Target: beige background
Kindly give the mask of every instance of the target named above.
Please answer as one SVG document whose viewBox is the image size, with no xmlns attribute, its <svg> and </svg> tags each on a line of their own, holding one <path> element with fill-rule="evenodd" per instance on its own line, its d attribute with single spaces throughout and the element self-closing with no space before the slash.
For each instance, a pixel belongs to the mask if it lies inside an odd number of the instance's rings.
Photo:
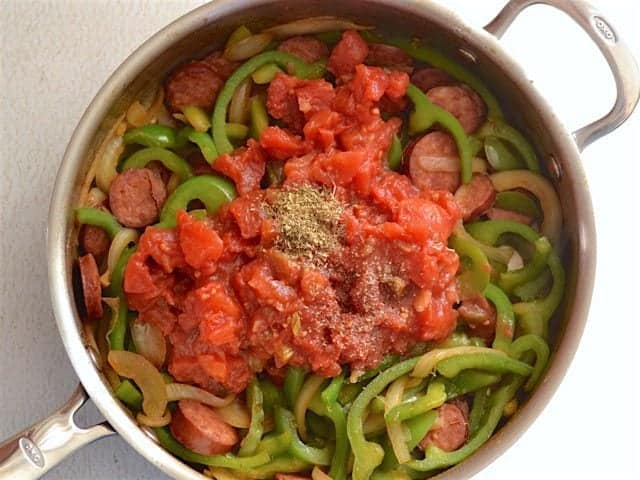
<svg viewBox="0 0 640 480">
<path fill-rule="evenodd" d="M 45 232 L 48 203 L 58 165 L 75 124 L 103 81 L 134 48 L 165 24 L 203 2 L 192 0 L 50 0 L 46 1 L 0 0 L 0 299 L 0 438 L 5 438 L 51 412 L 69 396 L 77 381 L 58 336 L 50 305 L 46 275 Z M 633 122 L 588 150 L 584 157 L 593 193 L 600 237 L 599 272 L 590 322 L 579 353 L 562 388 L 538 422 L 518 444 L 477 479 L 537 478 L 640 479 L 640 469 L 632 453 L 640 451 L 638 417 L 632 406 L 640 403 L 637 339 L 640 333 L 635 299 L 638 295 L 638 238 L 640 125 L 637 114 Z M 577 127 L 610 108 L 613 96 L 609 74 L 584 35 L 558 14 L 540 6 L 531 9 L 505 38 L 506 46 L 521 60 L 538 85 L 570 127 Z M 50 479 L 152 479 L 165 478 L 116 436 L 84 449 L 46 476 Z M 636 0 L 594 0 L 640 54 L 640 11 Z M 474 25 L 482 25 L 505 3 L 501 0 L 440 0 L 460 12 Z M 86 407 L 78 416 L 85 424 L 100 419 L 94 407 Z M 566 46 L 558 47 L 558 40 L 566 41 Z"/>
</svg>

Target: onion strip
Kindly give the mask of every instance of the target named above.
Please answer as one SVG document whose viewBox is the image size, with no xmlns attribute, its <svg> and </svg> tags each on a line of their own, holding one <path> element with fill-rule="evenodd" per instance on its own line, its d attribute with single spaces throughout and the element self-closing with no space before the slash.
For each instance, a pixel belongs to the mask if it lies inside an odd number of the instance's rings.
<svg viewBox="0 0 640 480">
<path fill-rule="evenodd" d="M 96 167 L 95 178 L 97 186 L 104 192 L 108 192 L 111 184 L 118 174 L 116 168 L 121 155 L 124 151 L 124 144 L 121 136 L 113 136 L 105 145 L 101 155 L 96 160 Z"/>
<path fill-rule="evenodd" d="M 141 412 L 137 413 L 136 419 L 139 424 L 153 428 L 158 428 L 163 427 L 167 425 L 171 422 L 172 417 L 171 412 L 167 409 L 164 414 L 160 417 L 151 417 Z"/>
<path fill-rule="evenodd" d="M 402 422 L 386 421 L 387 433 L 394 453 L 399 463 L 402 464 L 409 462 L 412 458 L 407 445 L 407 440 Z M 392 408 L 402 403 L 407 377 L 403 376 L 392 383 L 388 389 L 385 398 L 385 415 Z"/>
<path fill-rule="evenodd" d="M 167 404 L 167 396 L 163 377 L 156 367 L 141 355 L 123 350 L 111 350 L 108 355 L 108 362 L 119 375 L 134 380 L 137 385 L 140 389 L 143 396 L 142 410 L 149 417 L 156 419 L 164 415 Z"/>
<path fill-rule="evenodd" d="M 96 187 L 92 187 L 88 192 L 85 205 L 95 208 L 99 208 L 107 199 L 107 195 L 103 191 Z"/>
<path fill-rule="evenodd" d="M 246 124 L 248 120 L 250 95 L 251 97 L 252 81 L 250 77 L 249 77 L 240 84 L 234 93 L 229 106 L 228 117 L 228 122 L 231 123 Z"/>
<path fill-rule="evenodd" d="M 436 349 L 432 350 L 421 357 L 411 374 L 414 377 L 424 378 L 432 373 L 439 362 L 446 359 L 460 355 L 479 353 L 489 353 L 506 355 L 505 353 L 492 348 L 469 346 L 463 346 L 454 348 Z"/>
<path fill-rule="evenodd" d="M 301 35 L 307 35 L 339 30 L 369 30 L 375 28 L 372 26 L 359 25 L 348 20 L 332 16 L 317 16 L 293 21 L 288 23 L 274 26 L 263 31 L 263 33 L 268 33 L 277 38 L 284 38 Z"/>
<path fill-rule="evenodd" d="M 538 200 L 543 213 L 543 219 L 541 227 L 542 234 L 551 240 L 554 245 L 558 245 L 562 227 L 562 212 L 560 206 L 560 200 L 550 181 L 540 175 L 528 170 L 511 170 L 494 174 L 490 177 L 495 189 L 499 192 L 521 188 L 531 192 Z"/>
<path fill-rule="evenodd" d="M 250 415 L 245 405 L 239 403 L 237 399 L 227 405 L 216 409 L 216 413 L 227 423 L 233 427 L 247 429 L 250 425 Z"/>
<path fill-rule="evenodd" d="M 161 368 L 165 361 L 166 353 L 167 350 L 165 337 L 160 329 L 151 323 L 142 323 L 137 316 L 131 323 L 130 328 L 131 337 L 136 349 L 137 353 L 141 355 L 151 362 L 157 368 Z"/>
<path fill-rule="evenodd" d="M 189 384 L 175 383 L 166 384 L 166 390 L 168 401 L 171 402 L 182 400 L 194 400 L 206 405 L 216 408 L 224 407 L 231 404 L 236 399 L 235 395 L 229 395 L 223 398 L 218 397 L 207 391 Z"/>
<path fill-rule="evenodd" d="M 311 474 L 312 480 L 333 480 L 330 476 L 323 471 L 317 466 L 316 465 L 313 469 Z"/>
<path fill-rule="evenodd" d="M 135 229 L 123 228 L 116 233 L 111 242 L 108 254 L 106 271 L 101 275 L 100 280 L 103 287 L 106 287 L 110 285 L 111 277 L 113 271 L 124 249 L 131 243 L 135 243 L 139 239 L 139 234 Z"/>
<path fill-rule="evenodd" d="M 264 51 L 273 40 L 273 35 L 269 33 L 260 33 L 248 37 L 238 41 L 228 46 L 225 50 L 223 56 L 230 61 L 244 61 Z"/>
<path fill-rule="evenodd" d="M 326 379 L 318 375 L 311 375 L 305 382 L 301 388 L 294 406 L 294 414 L 300 436 L 303 440 L 307 440 L 307 431 L 305 418 L 306 416 L 306 412 L 312 399 Z"/>
<path fill-rule="evenodd" d="M 202 472 L 206 475 L 217 480 L 241 480 L 247 477 L 242 476 L 242 477 L 236 475 L 227 469 L 210 467 Z"/>
</svg>

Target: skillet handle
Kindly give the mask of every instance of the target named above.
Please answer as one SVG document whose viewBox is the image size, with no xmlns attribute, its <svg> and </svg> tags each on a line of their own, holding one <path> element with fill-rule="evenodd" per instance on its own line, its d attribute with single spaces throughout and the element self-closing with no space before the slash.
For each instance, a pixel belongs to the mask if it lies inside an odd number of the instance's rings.
<svg viewBox="0 0 640 480">
<path fill-rule="evenodd" d="M 510 0 L 503 10 L 484 28 L 490 33 L 499 38 L 504 34 L 511 24 L 523 10 L 532 5 L 543 4 L 557 8 L 572 18 L 581 28 L 587 32 L 604 56 L 612 72 L 616 84 L 617 94 L 615 103 L 611 111 L 601 118 L 574 132 L 573 136 L 580 151 L 599 138 L 611 132 L 621 125 L 632 113 L 640 97 L 640 72 L 631 52 L 621 39 L 618 33 L 604 17 L 588 3 L 582 0 Z"/>
<path fill-rule="evenodd" d="M 80 407 L 87 401 L 88 397 L 82 386 L 79 386 L 66 404 L 48 418 L 29 428 L 0 444 L 0 479 L 12 479 L 29 480 L 39 478 L 65 458 L 81 447 L 103 437 L 116 433 L 106 422 L 84 429 L 77 426 L 73 417 Z"/>
</svg>

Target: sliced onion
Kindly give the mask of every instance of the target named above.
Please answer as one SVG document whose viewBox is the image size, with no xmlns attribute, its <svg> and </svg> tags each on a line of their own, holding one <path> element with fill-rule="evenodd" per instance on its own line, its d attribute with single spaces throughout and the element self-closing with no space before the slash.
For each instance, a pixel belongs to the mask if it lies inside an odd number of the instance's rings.
<svg viewBox="0 0 640 480">
<path fill-rule="evenodd" d="M 149 107 L 147 111 L 146 123 L 156 123 L 159 114 L 164 107 L 164 88 L 158 88 L 155 98 L 153 102 Z"/>
<path fill-rule="evenodd" d="M 147 118 L 147 109 L 137 100 L 131 104 L 127 110 L 126 115 L 127 122 L 134 127 L 140 127 L 146 124 Z"/>
<path fill-rule="evenodd" d="M 217 414 L 227 423 L 232 426 L 238 428 L 249 428 L 250 424 L 250 415 L 247 407 L 236 399 L 231 403 L 223 407 L 215 409 Z"/>
<path fill-rule="evenodd" d="M 436 349 L 432 350 L 422 356 L 416 365 L 411 375 L 415 377 L 424 378 L 432 373 L 439 362 L 445 359 L 465 354 L 482 353 L 497 353 L 506 355 L 505 353 L 491 348 L 470 346 L 463 346 L 454 348 Z"/>
<path fill-rule="evenodd" d="M 274 38 L 272 34 L 268 33 L 260 33 L 245 38 L 227 47 L 224 52 L 224 57 L 231 61 L 243 61 L 252 57 L 262 52 L 267 48 Z"/>
<path fill-rule="evenodd" d="M 101 206 L 107 199 L 107 195 L 103 191 L 96 187 L 94 187 L 89 190 L 85 204 L 90 207 L 97 208 Z"/>
<path fill-rule="evenodd" d="M 230 103 L 228 115 L 228 121 L 232 123 L 246 124 L 248 119 L 250 96 L 251 96 L 252 82 L 251 78 L 249 77 L 240 84 L 234 93 L 234 94 Z"/>
<path fill-rule="evenodd" d="M 171 194 L 179 185 L 181 181 L 181 176 L 175 173 L 176 172 L 172 172 L 170 177 L 168 181 L 167 182 L 166 187 L 168 194 Z"/>
<path fill-rule="evenodd" d="M 168 126 L 174 128 L 178 125 L 173 118 L 164 105 L 162 105 L 157 114 L 157 118 L 156 119 L 158 124 Z"/>
<path fill-rule="evenodd" d="M 235 395 L 228 395 L 227 397 L 221 398 L 214 395 L 207 391 L 192 385 L 177 383 L 170 383 L 166 385 L 166 391 L 169 403 L 170 402 L 188 399 L 197 401 L 206 405 L 216 408 L 224 407 L 229 405 L 236 399 Z"/>
<path fill-rule="evenodd" d="M 106 329 L 105 336 L 99 339 L 99 346 L 101 340 L 104 340 L 104 349 L 103 354 L 106 361 L 109 351 L 109 337 L 116 322 L 118 318 L 119 309 L 120 305 L 120 298 L 116 297 L 103 297 L 102 300 L 111 310 L 111 317 Z"/>
<path fill-rule="evenodd" d="M 376 27 L 356 24 L 348 20 L 332 16 L 317 16 L 294 21 L 285 24 L 274 26 L 263 31 L 263 33 L 269 33 L 278 38 L 284 38 L 301 35 L 314 34 L 339 30 L 368 30 Z"/>
<path fill-rule="evenodd" d="M 507 265 L 507 271 L 511 271 L 518 270 L 524 267 L 524 262 L 520 254 L 516 251 L 515 250 L 512 256 Z"/>
<path fill-rule="evenodd" d="M 101 284 L 105 287 L 109 286 L 112 273 L 124 249 L 131 243 L 136 243 L 140 235 L 135 229 L 123 228 L 116 233 L 111 242 L 108 254 L 107 263 L 107 269 L 100 278 Z"/>
<path fill-rule="evenodd" d="M 137 413 L 136 419 L 139 424 L 153 428 L 158 428 L 163 427 L 167 425 L 171 422 L 172 417 L 171 412 L 167 409 L 164 414 L 160 417 L 151 417 L 141 412 Z"/>
<path fill-rule="evenodd" d="M 166 341 L 161 329 L 150 323 L 143 323 L 137 317 L 130 325 L 131 336 L 137 352 L 144 357 L 156 367 L 161 368 L 165 361 L 166 353 Z"/>
<path fill-rule="evenodd" d="M 363 432 L 365 435 L 369 435 L 384 432 L 386 425 L 383 414 L 375 414 L 369 413 L 363 423 Z"/>
<path fill-rule="evenodd" d="M 402 422 L 396 422 L 386 421 L 387 432 L 392 448 L 397 459 L 400 464 L 408 463 L 411 459 L 411 455 L 407 445 L 407 440 L 405 431 Z M 388 389 L 385 398 L 385 415 L 392 408 L 402 403 L 406 382 L 406 375 L 392 382 Z"/>
<path fill-rule="evenodd" d="M 300 390 L 299 394 L 294 406 L 294 413 L 297 424 L 299 434 L 303 440 L 307 440 L 307 433 L 305 417 L 310 402 L 325 380 L 324 378 L 318 375 L 311 375 L 305 382 Z"/>
<path fill-rule="evenodd" d="M 317 466 L 315 466 L 312 471 L 311 478 L 312 476 L 312 480 L 334 480 Z"/>
<path fill-rule="evenodd" d="M 162 417 L 165 413 L 168 401 L 163 377 L 156 367 L 144 357 L 142 355 L 122 350 L 111 350 L 108 355 L 108 362 L 119 375 L 134 380 L 137 385 L 140 389 L 143 396 L 142 410 L 148 417 L 155 418 Z"/>
<path fill-rule="evenodd" d="M 108 192 L 111 184 L 118 174 L 116 168 L 119 160 L 124 150 L 124 144 L 121 136 L 114 136 L 105 146 L 102 155 L 97 158 L 96 177 L 96 184 L 103 192 Z"/>
<path fill-rule="evenodd" d="M 247 478 L 244 476 L 237 476 L 229 470 L 221 468 L 210 467 L 202 472 L 207 476 L 213 478 L 217 480 L 242 480 Z"/>
<path fill-rule="evenodd" d="M 543 218 L 541 229 L 543 235 L 549 238 L 554 245 L 558 245 L 562 227 L 562 213 L 558 196 L 553 186 L 550 181 L 540 175 L 528 170 L 510 170 L 491 175 L 491 179 L 495 189 L 499 192 L 521 188 L 530 192 L 538 199 L 541 208 L 543 212 Z"/>
</svg>

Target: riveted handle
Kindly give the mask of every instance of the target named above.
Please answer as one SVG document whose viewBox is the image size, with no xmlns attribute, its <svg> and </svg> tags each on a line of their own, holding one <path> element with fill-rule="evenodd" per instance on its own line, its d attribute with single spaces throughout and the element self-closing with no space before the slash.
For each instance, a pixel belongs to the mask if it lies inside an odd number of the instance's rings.
<svg viewBox="0 0 640 480">
<path fill-rule="evenodd" d="M 616 84 L 617 94 L 614 106 L 606 115 L 599 119 L 574 132 L 573 136 L 580 151 L 599 138 L 611 132 L 621 125 L 631 114 L 635 108 L 640 97 L 640 72 L 631 52 L 621 39 L 619 34 L 606 19 L 603 15 L 586 2 L 581 0 L 510 0 L 500 13 L 484 28 L 499 39 L 523 10 L 532 5 L 543 4 L 557 8 L 572 18 L 582 29 L 586 31 L 601 51 L 610 67 Z"/>
<path fill-rule="evenodd" d="M 29 480 L 39 478 L 65 458 L 81 447 L 101 438 L 116 433 L 107 423 L 99 424 L 86 429 L 79 428 L 74 421 L 74 415 L 87 400 L 88 396 L 82 387 L 78 386 L 70 400 L 51 416 L 0 444 L 0 479 L 12 479 Z"/>
</svg>

